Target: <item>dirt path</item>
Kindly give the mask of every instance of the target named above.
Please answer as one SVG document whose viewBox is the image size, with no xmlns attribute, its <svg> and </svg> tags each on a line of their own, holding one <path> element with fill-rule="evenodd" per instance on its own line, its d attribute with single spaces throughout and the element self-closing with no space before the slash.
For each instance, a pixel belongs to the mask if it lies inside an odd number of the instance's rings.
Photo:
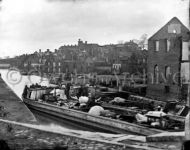
<svg viewBox="0 0 190 150">
<path fill-rule="evenodd" d="M 18 97 L 5 83 L 0 76 L 0 118 L 13 121 L 28 123 L 36 123 L 36 120 L 34 116 L 21 100 Z"/>
</svg>

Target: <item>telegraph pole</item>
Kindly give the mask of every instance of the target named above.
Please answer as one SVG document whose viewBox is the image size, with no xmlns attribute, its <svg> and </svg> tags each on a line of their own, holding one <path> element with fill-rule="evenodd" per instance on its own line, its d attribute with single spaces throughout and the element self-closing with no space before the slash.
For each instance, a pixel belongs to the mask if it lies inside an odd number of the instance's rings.
<svg viewBox="0 0 190 150">
<path fill-rule="evenodd" d="M 188 56 L 189 64 L 189 75 L 188 86 L 187 101 L 187 105 L 189 109 L 188 115 L 186 116 L 185 123 L 185 140 L 190 140 L 190 43 L 189 46 L 189 55 L 188 53 L 189 57 Z M 189 19 L 190 17 L 190 1 L 189 3 Z M 189 43 L 190 41 L 190 32 L 189 34 Z M 190 24 L 189 22 L 189 26 L 190 28 Z"/>
<path fill-rule="evenodd" d="M 189 109 L 188 115 L 186 116 L 185 123 L 185 138 L 186 140 L 190 140 L 190 52 L 189 53 L 189 58 L 188 56 L 189 60 L 189 69 L 188 67 L 189 71 L 189 77 L 188 86 L 187 101 L 187 105 Z M 189 50 L 190 50 L 190 46 L 189 45 Z"/>
</svg>

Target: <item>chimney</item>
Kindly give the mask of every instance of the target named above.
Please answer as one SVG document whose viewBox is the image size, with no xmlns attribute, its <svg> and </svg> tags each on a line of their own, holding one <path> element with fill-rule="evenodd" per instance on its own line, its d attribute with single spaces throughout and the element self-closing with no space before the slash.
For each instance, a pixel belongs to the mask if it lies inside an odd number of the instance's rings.
<svg viewBox="0 0 190 150">
<path fill-rule="evenodd" d="M 83 42 L 80 38 L 78 41 L 78 46 L 80 46 L 84 43 Z"/>
</svg>

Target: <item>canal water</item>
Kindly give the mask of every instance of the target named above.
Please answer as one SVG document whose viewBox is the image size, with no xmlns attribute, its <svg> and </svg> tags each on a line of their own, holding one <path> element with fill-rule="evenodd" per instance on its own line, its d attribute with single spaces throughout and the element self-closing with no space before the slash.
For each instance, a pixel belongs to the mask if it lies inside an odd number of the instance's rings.
<svg viewBox="0 0 190 150">
<path fill-rule="evenodd" d="M 40 76 L 30 75 L 31 76 L 21 75 L 18 71 L 12 70 L 2 70 L 1 68 L 0 72 L 3 79 L 6 83 L 16 94 L 20 99 L 25 85 L 29 85 L 39 83 L 37 84 L 45 85 L 49 85 L 49 81 L 47 79 L 39 77 Z M 83 125 L 77 124 L 73 122 L 67 120 L 63 120 L 46 114 L 44 113 L 40 113 L 36 111 L 32 110 L 33 113 L 36 118 L 41 125 L 60 126 L 66 129 L 70 129 L 78 131 L 81 130 L 95 132 L 107 132 L 103 130 L 101 130 L 95 129 L 91 127 L 88 127 Z"/>
</svg>

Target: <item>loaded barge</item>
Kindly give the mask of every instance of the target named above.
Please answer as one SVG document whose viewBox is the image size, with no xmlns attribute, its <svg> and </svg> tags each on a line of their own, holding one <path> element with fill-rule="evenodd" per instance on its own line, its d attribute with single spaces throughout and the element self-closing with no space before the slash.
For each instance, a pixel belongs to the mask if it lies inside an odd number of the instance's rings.
<svg viewBox="0 0 190 150">
<path fill-rule="evenodd" d="M 49 91 L 53 89 L 43 88 L 38 88 L 40 87 L 36 88 L 27 88 L 23 97 L 23 102 L 31 109 L 51 115 L 59 118 L 68 120 L 96 128 L 97 128 L 115 133 L 126 134 L 132 133 L 135 134 L 147 136 L 168 131 L 165 129 L 159 129 L 149 126 L 145 124 L 139 124 L 121 120 L 118 118 L 113 118 L 102 116 L 98 116 L 90 114 L 81 109 L 77 109 L 69 106 L 71 105 L 69 104 L 73 104 L 77 101 L 75 98 L 75 102 L 72 100 L 68 100 L 64 101 L 63 105 L 56 105 L 59 104 L 55 101 L 52 101 L 53 96 Z M 159 119 L 161 118 L 156 118 Z"/>
<path fill-rule="evenodd" d="M 100 116 L 96 116 L 88 114 L 88 113 L 72 109 L 69 108 L 65 106 L 61 106 L 61 107 L 56 105 L 47 103 L 45 102 L 41 102 L 33 100 L 27 98 L 23 98 L 24 103 L 31 109 L 32 109 L 49 114 L 60 118 L 61 119 L 65 119 L 69 120 L 83 124 L 94 127 L 99 128 L 104 130 L 108 130 L 114 133 L 118 133 L 122 134 L 129 133 L 129 132 L 135 134 L 149 136 L 147 135 L 151 135 L 164 132 L 163 130 L 156 129 L 142 126 L 127 122 L 114 119 L 112 119 Z"/>
</svg>

